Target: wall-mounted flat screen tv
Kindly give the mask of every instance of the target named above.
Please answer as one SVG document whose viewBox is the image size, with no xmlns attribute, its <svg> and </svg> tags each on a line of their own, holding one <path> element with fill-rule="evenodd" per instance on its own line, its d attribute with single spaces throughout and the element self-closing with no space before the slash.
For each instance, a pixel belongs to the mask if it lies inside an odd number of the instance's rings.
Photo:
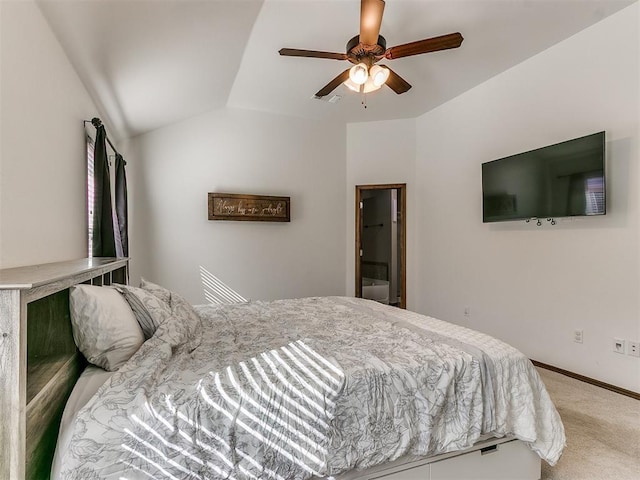
<svg viewBox="0 0 640 480">
<path fill-rule="evenodd" d="M 605 131 L 582 137 L 496 160 L 482 164 L 483 222 L 492 222 L 538 218 L 552 218 L 576 216 L 605 215 L 606 211 L 605 178 Z"/>
</svg>

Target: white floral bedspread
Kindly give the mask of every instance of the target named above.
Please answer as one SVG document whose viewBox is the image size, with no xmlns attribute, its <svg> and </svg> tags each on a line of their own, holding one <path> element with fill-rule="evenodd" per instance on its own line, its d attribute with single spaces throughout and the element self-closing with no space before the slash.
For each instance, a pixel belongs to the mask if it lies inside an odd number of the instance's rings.
<svg viewBox="0 0 640 480">
<path fill-rule="evenodd" d="M 493 338 L 455 325 L 369 301 L 351 298 L 331 297 L 197 307 L 200 318 L 178 310 L 98 392 L 76 418 L 72 443 L 63 458 L 62 478 L 67 479 L 303 479 L 336 475 L 355 468 L 362 469 L 407 455 L 428 455 L 468 448 L 483 434 L 512 435 L 528 443 L 542 458 L 554 465 L 566 444 L 561 420 L 533 366 L 519 351 Z"/>
</svg>

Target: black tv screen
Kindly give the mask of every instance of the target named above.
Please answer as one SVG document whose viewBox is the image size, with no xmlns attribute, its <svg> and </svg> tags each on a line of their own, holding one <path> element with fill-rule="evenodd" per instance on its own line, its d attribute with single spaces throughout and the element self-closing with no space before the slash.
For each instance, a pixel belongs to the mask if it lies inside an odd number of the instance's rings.
<svg viewBox="0 0 640 480">
<path fill-rule="evenodd" d="M 551 218 L 592 215 L 602 215 L 606 213 L 605 176 L 605 131 L 496 160 L 482 164 L 483 218 L 483 223 L 536 218 Z"/>
</svg>

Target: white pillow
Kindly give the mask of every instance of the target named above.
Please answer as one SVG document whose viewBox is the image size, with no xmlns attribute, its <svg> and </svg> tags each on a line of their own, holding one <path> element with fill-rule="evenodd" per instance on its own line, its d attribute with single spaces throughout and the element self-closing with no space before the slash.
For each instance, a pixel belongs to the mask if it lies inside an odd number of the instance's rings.
<svg viewBox="0 0 640 480">
<path fill-rule="evenodd" d="M 87 285 L 79 285 L 70 288 L 70 309 L 74 340 L 80 350 L 89 362 L 109 371 L 115 371 L 127 361 L 140 347 L 144 341 L 144 335 L 131 309 L 119 292 L 112 288 Z"/>
</svg>

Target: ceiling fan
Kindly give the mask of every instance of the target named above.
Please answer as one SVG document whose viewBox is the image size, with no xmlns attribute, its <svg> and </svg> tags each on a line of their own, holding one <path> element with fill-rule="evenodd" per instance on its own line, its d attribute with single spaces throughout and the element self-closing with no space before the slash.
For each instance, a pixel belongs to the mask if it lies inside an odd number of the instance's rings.
<svg viewBox="0 0 640 480">
<path fill-rule="evenodd" d="M 402 94 L 410 89 L 411 85 L 387 66 L 376 64 L 384 58 L 389 60 L 459 47 L 464 39 L 459 32 L 426 39 L 386 48 L 386 39 L 379 34 L 385 4 L 384 0 L 361 0 L 360 25 L 359 35 L 350 39 L 346 46 L 346 53 L 338 53 L 287 48 L 279 49 L 279 55 L 286 56 L 321 58 L 339 60 L 347 60 L 354 65 L 337 76 L 315 94 L 315 98 L 321 98 L 329 94 L 342 83 L 352 90 L 366 93 L 379 89 L 385 84 L 391 88 L 396 94 Z"/>
</svg>

